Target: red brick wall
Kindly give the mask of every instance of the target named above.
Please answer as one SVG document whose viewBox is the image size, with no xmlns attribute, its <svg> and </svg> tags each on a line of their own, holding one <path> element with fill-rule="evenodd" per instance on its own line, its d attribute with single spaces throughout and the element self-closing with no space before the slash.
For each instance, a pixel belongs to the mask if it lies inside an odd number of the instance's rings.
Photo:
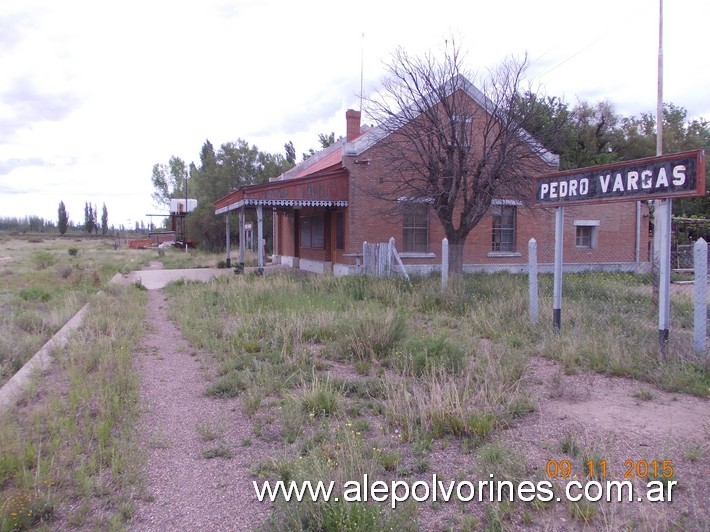
<svg viewBox="0 0 710 532">
<path fill-rule="evenodd" d="M 384 243 L 394 236 L 398 249 L 402 250 L 403 231 L 401 214 L 393 212 L 393 203 L 374 198 L 371 192 L 386 186 L 387 169 L 386 155 L 382 147 L 377 145 L 356 157 L 343 157 L 343 165 L 349 172 L 349 206 L 345 210 L 345 250 L 335 250 L 335 213 L 330 218 L 331 262 L 354 265 L 356 261 L 355 255 L 361 254 L 363 241 Z M 564 262 L 635 262 L 636 224 L 636 202 L 622 202 L 596 205 L 569 207 L 565 209 Z M 517 212 L 516 229 L 516 256 L 489 256 L 492 250 L 492 216 L 490 210 L 468 236 L 463 257 L 464 264 L 527 264 L 528 240 L 534 237 L 538 243 L 538 261 L 553 262 L 555 216 L 553 210 L 531 209 L 519 205 Z M 434 257 L 404 257 L 405 264 L 441 264 L 441 242 L 445 235 L 434 211 L 429 209 L 429 251 Z M 294 245 L 294 218 L 281 215 L 278 219 L 278 254 L 296 256 Z M 576 233 L 575 220 L 598 220 L 596 246 L 593 250 L 576 248 Z M 642 207 L 640 258 L 643 262 L 648 260 L 648 209 L 644 203 Z M 303 248 L 300 257 L 316 260 L 325 260 L 325 251 Z M 529 169 L 530 176 L 555 170 L 540 160 L 538 167 Z M 305 216 L 325 210 L 321 209 L 301 209 L 298 214 Z"/>
</svg>

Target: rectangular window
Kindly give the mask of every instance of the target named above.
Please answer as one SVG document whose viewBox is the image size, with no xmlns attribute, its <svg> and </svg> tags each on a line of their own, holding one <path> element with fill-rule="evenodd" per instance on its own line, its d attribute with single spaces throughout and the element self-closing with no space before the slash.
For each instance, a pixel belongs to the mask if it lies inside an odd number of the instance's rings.
<svg viewBox="0 0 710 532">
<path fill-rule="evenodd" d="M 600 220 L 574 220 L 574 224 L 576 231 L 576 236 L 575 243 L 577 248 L 584 249 L 595 249 L 597 242 L 597 229 L 600 224 Z"/>
<path fill-rule="evenodd" d="M 340 250 L 344 249 L 344 212 L 341 211 L 336 213 L 336 249 L 340 249 Z"/>
<path fill-rule="evenodd" d="M 301 248 L 324 249 L 324 218 L 321 214 L 320 216 L 303 217 L 300 221 L 300 244 Z"/>
<path fill-rule="evenodd" d="M 516 252 L 516 240 L 515 236 L 516 228 L 516 207 L 509 205 L 495 205 L 492 207 L 493 213 L 492 245 L 492 251 L 497 252 Z"/>
<path fill-rule="evenodd" d="M 583 248 L 592 249 L 594 246 L 594 234 L 595 226 L 576 226 L 576 248 Z"/>
<path fill-rule="evenodd" d="M 408 203 L 403 205 L 403 252 L 424 253 L 428 253 L 428 206 L 414 203 Z"/>
</svg>

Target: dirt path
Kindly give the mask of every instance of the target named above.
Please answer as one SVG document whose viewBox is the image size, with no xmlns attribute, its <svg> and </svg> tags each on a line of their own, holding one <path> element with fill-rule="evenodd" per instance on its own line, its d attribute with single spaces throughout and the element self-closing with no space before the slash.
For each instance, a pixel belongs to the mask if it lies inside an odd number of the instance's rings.
<svg viewBox="0 0 710 532">
<path fill-rule="evenodd" d="M 146 315 L 146 334 L 136 360 L 141 376 L 141 399 L 145 409 L 139 425 L 141 444 L 147 452 L 146 494 L 137 506 L 130 530 L 142 531 L 227 530 L 252 530 L 267 517 L 268 507 L 255 502 L 250 469 L 254 463 L 255 449 L 247 446 L 251 435 L 250 427 L 240 410 L 238 400 L 213 399 L 204 395 L 207 384 L 202 358 L 212 355 L 195 352 L 174 324 L 167 316 L 166 298 L 159 290 L 150 290 Z M 205 452 L 220 455 L 207 459 Z"/>
</svg>

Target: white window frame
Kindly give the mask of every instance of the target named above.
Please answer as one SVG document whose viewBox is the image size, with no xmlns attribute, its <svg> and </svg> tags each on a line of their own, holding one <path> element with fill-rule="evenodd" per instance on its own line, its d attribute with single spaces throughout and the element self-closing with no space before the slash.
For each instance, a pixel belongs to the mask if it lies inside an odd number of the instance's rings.
<svg viewBox="0 0 710 532">
<path fill-rule="evenodd" d="M 597 248 L 598 240 L 598 229 L 600 225 L 600 220 L 575 220 L 574 225 L 576 229 L 575 234 L 575 245 L 576 249 L 585 250 L 593 250 Z M 590 242 L 589 246 L 579 244 L 579 228 L 591 228 Z"/>
</svg>

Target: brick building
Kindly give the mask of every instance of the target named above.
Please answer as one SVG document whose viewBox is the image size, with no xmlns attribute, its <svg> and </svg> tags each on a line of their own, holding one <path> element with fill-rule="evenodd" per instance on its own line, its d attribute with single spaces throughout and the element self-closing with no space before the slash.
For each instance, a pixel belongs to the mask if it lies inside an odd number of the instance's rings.
<svg viewBox="0 0 710 532">
<path fill-rule="evenodd" d="M 216 215 L 238 212 L 242 229 L 245 209 L 256 210 L 261 235 L 264 208 L 273 210 L 273 262 L 307 270 L 342 275 L 356 272 L 362 259 L 363 242 L 386 242 L 394 236 L 397 249 L 408 271 L 423 273 L 438 269 L 441 263 L 441 242 L 445 235 L 443 227 L 427 201 L 408 202 L 405 208 L 397 208 L 372 193 L 383 187 L 383 176 L 391 172 L 391 161 L 384 152 L 383 140 L 388 134 L 380 127 L 362 127 L 360 111 L 348 110 L 346 114 L 346 136 L 266 184 L 244 186 L 215 202 Z M 565 207 L 564 262 L 567 270 L 604 269 L 644 270 L 648 264 L 648 209 L 642 201 Z M 470 233 L 462 250 L 464 271 L 493 270 L 525 271 L 528 259 L 527 252 L 530 237 L 538 240 L 538 262 L 551 264 L 554 244 L 554 211 L 528 208 L 529 197 L 509 197 L 494 198 L 487 213 Z M 539 149 L 535 171 L 541 175 L 557 171 L 559 157 Z M 462 85 L 465 97 L 470 98 L 471 105 L 486 108 L 483 95 L 464 78 Z M 229 234 L 230 217 L 226 216 Z"/>
</svg>

